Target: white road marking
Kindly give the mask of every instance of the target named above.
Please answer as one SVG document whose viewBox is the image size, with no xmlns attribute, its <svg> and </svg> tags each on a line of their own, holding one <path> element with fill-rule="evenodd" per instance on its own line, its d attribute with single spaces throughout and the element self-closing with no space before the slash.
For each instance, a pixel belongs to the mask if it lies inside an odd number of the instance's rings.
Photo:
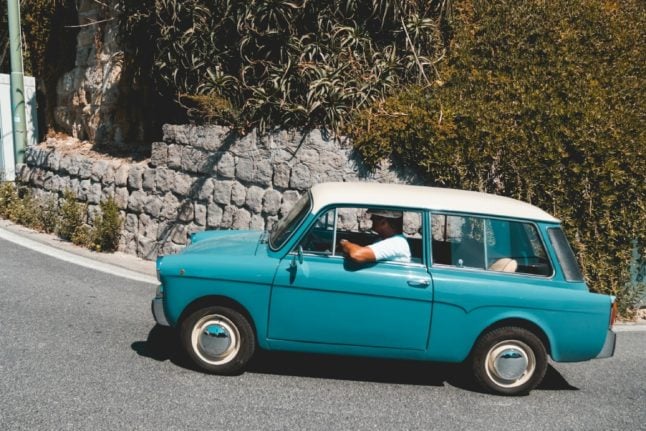
<svg viewBox="0 0 646 431">
<path fill-rule="evenodd" d="M 156 278 L 120 267 L 115 265 L 105 263 L 64 251 L 21 236 L 0 228 L 0 238 L 49 256 L 71 263 L 99 271 L 140 282 L 152 284 L 158 284 Z"/>
</svg>

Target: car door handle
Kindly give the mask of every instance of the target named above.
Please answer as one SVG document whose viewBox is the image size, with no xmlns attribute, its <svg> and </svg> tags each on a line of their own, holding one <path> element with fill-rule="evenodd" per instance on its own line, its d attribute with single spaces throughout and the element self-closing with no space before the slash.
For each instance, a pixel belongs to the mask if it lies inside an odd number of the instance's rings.
<svg viewBox="0 0 646 431">
<path fill-rule="evenodd" d="M 430 280 L 422 278 L 417 278 L 419 279 L 411 279 L 406 282 L 409 286 L 421 288 L 428 287 L 430 283 Z"/>
</svg>

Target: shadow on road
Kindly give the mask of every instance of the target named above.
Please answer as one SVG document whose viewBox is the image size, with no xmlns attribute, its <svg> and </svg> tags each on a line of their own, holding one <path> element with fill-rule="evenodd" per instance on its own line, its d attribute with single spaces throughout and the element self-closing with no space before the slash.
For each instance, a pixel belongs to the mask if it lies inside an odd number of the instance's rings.
<svg viewBox="0 0 646 431">
<path fill-rule="evenodd" d="M 576 391 L 580 389 L 576 387 L 571 385 L 567 381 L 553 366 L 548 364 L 547 370 L 544 378 L 541 384 L 536 388 L 542 390 L 569 390 Z"/>
<path fill-rule="evenodd" d="M 191 362 L 180 345 L 180 342 L 176 332 L 171 328 L 159 325 L 155 325 L 148 334 L 147 340 L 143 341 L 136 341 L 131 344 L 132 349 L 141 356 L 153 359 L 160 362 L 169 360 L 176 365 L 191 370 L 198 370 Z"/>
<path fill-rule="evenodd" d="M 395 360 L 282 352 L 273 352 L 258 350 L 247 366 L 246 372 L 254 373 L 329 379 L 430 386 L 443 386 L 447 383 L 453 386 L 473 392 L 483 392 L 473 381 L 469 367 L 459 364 Z M 176 332 L 169 328 L 157 325 L 150 332 L 146 341 L 133 342 L 131 346 L 139 355 L 159 361 L 169 360 L 176 365 L 186 369 L 197 370 L 182 349 Z M 579 390 L 571 386 L 555 368 L 549 365 L 543 382 L 538 386 L 538 390 Z"/>
<path fill-rule="evenodd" d="M 256 373 L 299 376 L 303 377 L 401 384 L 411 385 L 444 386 L 445 383 L 471 390 L 477 389 L 471 382 L 469 377 L 463 366 L 456 364 L 433 363 L 340 356 L 260 351 L 253 358 L 247 368 L 248 372 Z"/>
</svg>

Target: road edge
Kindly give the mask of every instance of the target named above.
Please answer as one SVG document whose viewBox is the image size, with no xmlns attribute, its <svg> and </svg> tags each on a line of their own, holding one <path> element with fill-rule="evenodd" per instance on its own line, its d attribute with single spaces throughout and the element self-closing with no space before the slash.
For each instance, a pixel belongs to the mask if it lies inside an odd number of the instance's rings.
<svg viewBox="0 0 646 431">
<path fill-rule="evenodd" d="M 77 265 L 136 281 L 151 284 L 157 284 L 158 282 L 156 278 L 144 273 L 128 269 L 111 263 L 103 262 L 52 246 L 39 241 L 33 240 L 0 226 L 0 238 L 18 245 L 52 257 Z"/>
</svg>

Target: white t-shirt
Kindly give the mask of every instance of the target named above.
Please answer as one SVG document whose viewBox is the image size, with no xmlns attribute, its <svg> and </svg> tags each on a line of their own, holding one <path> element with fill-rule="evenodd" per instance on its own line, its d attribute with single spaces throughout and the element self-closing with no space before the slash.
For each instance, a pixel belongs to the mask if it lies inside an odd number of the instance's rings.
<svg viewBox="0 0 646 431">
<path fill-rule="evenodd" d="M 377 261 L 390 260 L 392 261 L 411 262 L 411 254 L 409 244 L 403 234 L 399 234 L 367 246 L 372 249 L 375 255 Z"/>
</svg>

